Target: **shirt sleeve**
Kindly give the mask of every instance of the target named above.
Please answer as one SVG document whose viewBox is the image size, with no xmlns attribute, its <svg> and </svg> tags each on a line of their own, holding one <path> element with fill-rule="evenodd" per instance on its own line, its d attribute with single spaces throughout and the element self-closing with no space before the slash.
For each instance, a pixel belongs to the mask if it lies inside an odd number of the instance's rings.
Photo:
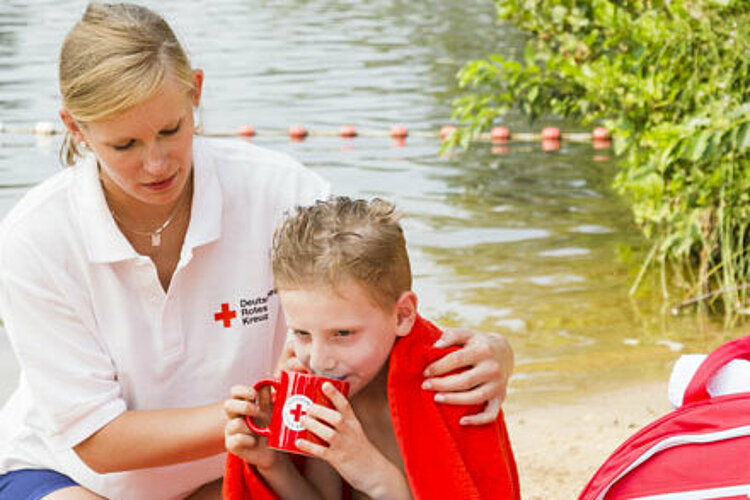
<svg viewBox="0 0 750 500">
<path fill-rule="evenodd" d="M 42 417 L 35 422 L 56 448 L 71 448 L 85 439 L 127 409 L 117 379 L 114 363 L 97 336 L 96 321 L 82 286 L 66 272 L 65 263 L 58 260 L 47 248 L 45 256 L 36 244 L 16 238 L 6 238 L 0 251 L 0 309 L 9 339 L 19 362 L 22 373 L 30 389 L 35 413 Z"/>
</svg>

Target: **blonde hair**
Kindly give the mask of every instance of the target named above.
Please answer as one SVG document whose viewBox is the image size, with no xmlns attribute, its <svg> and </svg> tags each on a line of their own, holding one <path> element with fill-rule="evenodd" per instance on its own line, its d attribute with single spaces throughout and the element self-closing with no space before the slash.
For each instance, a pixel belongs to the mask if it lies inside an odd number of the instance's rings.
<svg viewBox="0 0 750 500">
<path fill-rule="evenodd" d="M 334 288 L 349 277 L 362 286 L 376 305 L 386 310 L 394 305 L 403 292 L 411 290 L 412 278 L 405 240 L 394 205 L 381 199 L 365 200 L 354 200 L 347 197 L 334 197 L 307 207 L 298 207 L 275 232 L 272 253 L 272 265 L 277 289 L 295 289 L 320 285 Z"/>
<path fill-rule="evenodd" d="M 171 28 L 162 17 L 145 7 L 131 4 L 107 4 L 89 3 L 80 21 L 75 24 L 63 42 L 59 62 L 59 84 L 63 105 L 78 123 L 92 122 L 117 115 L 147 100 L 158 92 L 168 77 L 184 85 L 189 90 L 193 88 L 192 69 L 186 54 Z M 79 153 L 72 137 L 68 133 L 63 142 L 61 156 L 66 164 L 72 165 Z"/>
</svg>

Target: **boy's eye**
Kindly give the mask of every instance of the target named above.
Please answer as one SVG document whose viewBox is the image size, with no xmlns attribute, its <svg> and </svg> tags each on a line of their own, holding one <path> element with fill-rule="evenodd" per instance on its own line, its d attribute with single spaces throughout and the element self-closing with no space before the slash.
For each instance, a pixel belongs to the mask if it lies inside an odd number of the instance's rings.
<svg viewBox="0 0 750 500">
<path fill-rule="evenodd" d="M 346 337 L 350 336 L 354 334 L 354 331 L 350 330 L 338 330 L 335 334 L 339 337 Z"/>
<path fill-rule="evenodd" d="M 127 143 L 119 145 L 114 145 L 113 148 L 118 151 L 123 151 L 129 149 L 135 143 L 135 139 L 130 139 Z"/>
<path fill-rule="evenodd" d="M 309 338 L 310 334 L 308 332 L 300 330 L 293 330 L 293 334 L 298 337 L 304 339 Z"/>
</svg>

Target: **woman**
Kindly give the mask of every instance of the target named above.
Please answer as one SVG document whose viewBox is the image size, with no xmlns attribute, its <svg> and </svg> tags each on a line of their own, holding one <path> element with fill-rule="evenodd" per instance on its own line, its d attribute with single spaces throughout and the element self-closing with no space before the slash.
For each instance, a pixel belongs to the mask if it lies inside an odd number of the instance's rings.
<svg viewBox="0 0 750 500">
<path fill-rule="evenodd" d="M 20 385 L 0 413 L 0 497 L 13 499 L 170 498 L 218 496 L 223 460 L 223 401 L 231 386 L 269 374 L 285 340 L 285 326 L 273 289 L 268 256 L 274 222 L 286 209 L 328 195 L 328 183 L 285 156 L 238 141 L 194 140 L 193 110 L 199 106 L 204 73 L 192 69 L 182 48 L 164 19 L 146 8 L 130 5 L 91 5 L 67 36 L 60 55 L 61 117 L 68 131 L 63 151 L 70 167 L 30 191 L 7 216 L 0 228 L 0 304 L 5 325 L 21 367 Z M 512 353 L 504 339 L 467 332 L 450 332 L 443 341 L 465 346 L 428 368 L 425 388 L 454 404 L 487 402 L 486 410 L 464 423 L 478 424 L 495 418 L 512 366 Z M 459 375 L 439 377 L 461 367 L 470 367 Z"/>
</svg>

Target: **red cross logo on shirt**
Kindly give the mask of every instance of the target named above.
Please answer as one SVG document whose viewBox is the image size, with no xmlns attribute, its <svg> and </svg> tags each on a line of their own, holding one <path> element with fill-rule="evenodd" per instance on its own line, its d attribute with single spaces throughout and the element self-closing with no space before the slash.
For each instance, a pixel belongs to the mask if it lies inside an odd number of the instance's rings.
<svg viewBox="0 0 750 500">
<path fill-rule="evenodd" d="M 223 321 L 223 327 L 227 328 L 231 327 L 231 320 L 237 317 L 236 311 L 230 309 L 228 303 L 223 303 L 221 306 L 221 311 L 214 314 L 214 321 Z"/>
</svg>

